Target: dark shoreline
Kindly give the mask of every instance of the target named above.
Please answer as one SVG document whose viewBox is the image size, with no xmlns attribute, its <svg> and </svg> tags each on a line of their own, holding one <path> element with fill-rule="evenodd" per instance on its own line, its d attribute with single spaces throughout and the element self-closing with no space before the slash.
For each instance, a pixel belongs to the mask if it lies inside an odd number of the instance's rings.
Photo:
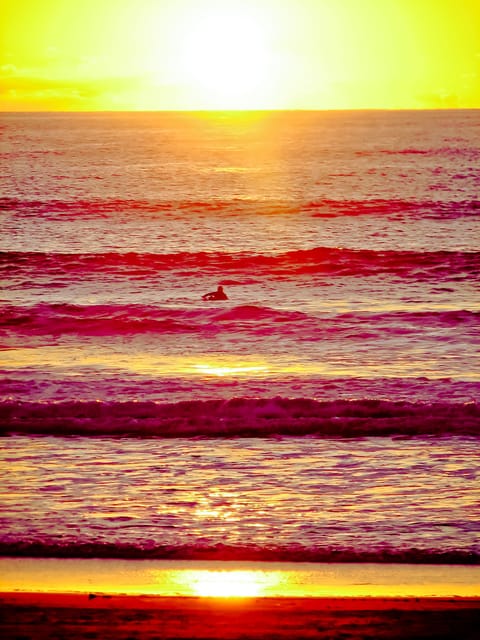
<svg viewBox="0 0 480 640">
<path fill-rule="evenodd" d="M 381 638 L 389 640 L 412 639 L 473 640 L 480 625 L 480 598 L 287 598 L 221 599 L 217 598 L 137 596 L 90 594 L 13 593 L 0 593 L 1 634 L 5 640 L 43 640 L 55 638 L 86 639 L 153 640 L 161 638 L 180 639 L 226 639 L 304 638 L 365 640 L 369 638 Z"/>
</svg>

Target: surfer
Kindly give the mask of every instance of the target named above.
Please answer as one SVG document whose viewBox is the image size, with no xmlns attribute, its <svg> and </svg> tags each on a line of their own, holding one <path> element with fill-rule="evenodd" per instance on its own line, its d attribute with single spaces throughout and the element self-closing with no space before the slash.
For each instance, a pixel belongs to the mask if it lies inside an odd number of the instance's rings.
<svg viewBox="0 0 480 640">
<path fill-rule="evenodd" d="M 217 290 L 203 295 L 202 298 L 204 300 L 227 300 L 228 298 L 221 285 L 218 285 Z"/>
</svg>

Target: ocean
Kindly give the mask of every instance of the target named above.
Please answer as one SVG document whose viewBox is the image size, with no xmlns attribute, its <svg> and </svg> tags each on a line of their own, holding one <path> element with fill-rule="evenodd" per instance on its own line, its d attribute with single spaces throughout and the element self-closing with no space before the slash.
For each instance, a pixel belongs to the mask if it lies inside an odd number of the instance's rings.
<svg viewBox="0 0 480 640">
<path fill-rule="evenodd" d="M 0 313 L 1 556 L 35 557 L 323 562 L 480 563 L 479 441 L 480 433 L 480 111 L 344 112 L 2 114 L 0 191 L 2 306 Z M 228 300 L 202 300 L 221 284 Z"/>
</svg>

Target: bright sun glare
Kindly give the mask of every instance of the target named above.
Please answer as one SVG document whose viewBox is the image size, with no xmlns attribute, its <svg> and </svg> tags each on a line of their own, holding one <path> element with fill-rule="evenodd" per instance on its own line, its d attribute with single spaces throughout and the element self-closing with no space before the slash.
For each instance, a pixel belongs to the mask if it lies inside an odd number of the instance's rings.
<svg viewBox="0 0 480 640">
<path fill-rule="evenodd" d="M 232 376 L 260 374 L 267 371 L 267 366 L 259 364 L 245 365 L 238 364 L 238 365 L 213 364 L 209 363 L 199 363 L 194 365 L 194 369 L 198 372 L 207 375 L 222 377 L 228 376 Z"/>
<path fill-rule="evenodd" d="M 178 19 L 173 56 L 174 71 L 188 89 L 191 99 L 211 109 L 263 108 L 268 106 L 275 98 L 274 75 L 274 58 L 272 42 L 271 24 L 257 7 L 244 2 L 236 4 L 211 3 L 200 6 L 188 14 L 183 13 Z"/>
<path fill-rule="evenodd" d="M 269 575 L 264 572 L 244 570 L 226 571 L 202 570 L 204 571 L 191 571 L 185 572 L 188 576 L 188 580 L 192 590 L 197 595 L 203 597 L 255 597 L 263 595 L 266 588 L 279 581 L 277 576 L 273 574 Z"/>
</svg>

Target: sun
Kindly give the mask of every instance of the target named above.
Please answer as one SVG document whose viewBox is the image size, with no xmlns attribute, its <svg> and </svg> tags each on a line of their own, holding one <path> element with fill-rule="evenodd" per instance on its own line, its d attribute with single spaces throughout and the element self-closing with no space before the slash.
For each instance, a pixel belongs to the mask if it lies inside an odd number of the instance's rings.
<svg viewBox="0 0 480 640">
<path fill-rule="evenodd" d="M 190 101 L 205 109 L 256 109 L 269 108 L 276 101 L 275 58 L 271 23 L 261 9 L 244 2 L 236 4 L 219 2 L 192 6 L 192 11 L 183 13 L 178 17 L 172 55 L 175 74 L 184 87 Z"/>
</svg>

